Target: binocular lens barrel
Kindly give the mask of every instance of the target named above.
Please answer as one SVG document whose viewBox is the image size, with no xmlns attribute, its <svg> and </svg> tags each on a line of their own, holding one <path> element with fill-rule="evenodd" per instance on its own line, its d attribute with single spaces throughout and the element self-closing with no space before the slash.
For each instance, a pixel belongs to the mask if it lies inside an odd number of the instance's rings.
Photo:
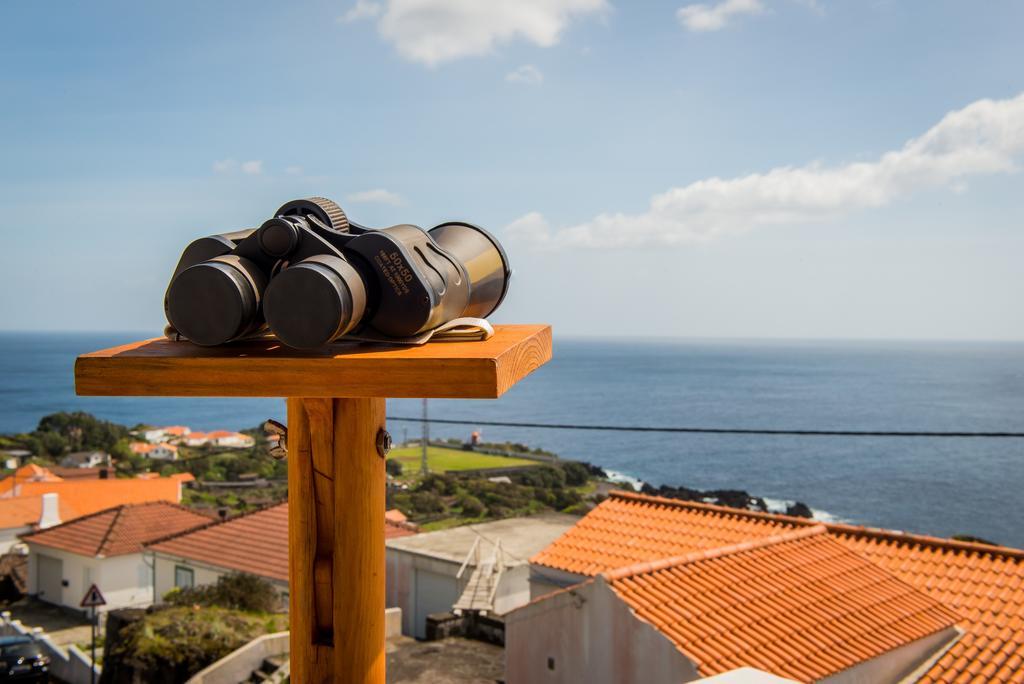
<svg viewBox="0 0 1024 684">
<path fill-rule="evenodd" d="M 485 230 L 475 225 L 461 222 L 449 222 L 437 226 L 428 231 L 429 236 L 443 249 L 461 261 L 468 273 L 470 284 L 470 301 L 462 316 L 480 318 L 486 318 L 500 305 L 506 294 L 511 274 L 508 257 L 498 241 Z"/>
<path fill-rule="evenodd" d="M 328 344 L 353 329 L 361 320 L 366 308 L 366 292 L 362 278 L 348 262 L 331 254 L 311 257 L 280 272 L 274 279 L 264 301 L 264 312 L 268 325 L 277 337 L 288 346 L 301 349 L 313 349 Z"/>
<path fill-rule="evenodd" d="M 232 255 L 224 255 L 192 266 L 180 273 L 169 288 L 167 312 L 170 323 L 185 337 L 198 345 L 209 346 L 222 344 L 245 334 L 255 327 L 258 317 L 260 301 L 267 282 L 260 270 L 246 259 Z"/>
</svg>

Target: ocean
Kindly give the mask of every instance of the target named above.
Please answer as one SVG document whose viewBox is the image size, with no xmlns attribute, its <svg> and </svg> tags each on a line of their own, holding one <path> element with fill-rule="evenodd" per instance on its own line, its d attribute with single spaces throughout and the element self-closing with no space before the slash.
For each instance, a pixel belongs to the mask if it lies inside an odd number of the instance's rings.
<svg viewBox="0 0 1024 684">
<path fill-rule="evenodd" d="M 597 341 L 556 339 L 554 360 L 496 401 L 430 400 L 429 409 L 432 418 L 590 424 L 798 429 L 962 431 L 1024 431 L 1024 343 L 662 341 Z M 933 535 L 969 534 L 1003 544 L 1024 547 L 1024 526 L 1018 501 L 1024 488 L 1024 439 L 875 438 L 629 433 L 483 427 L 485 441 L 514 441 L 548 449 L 568 458 L 584 460 L 646 482 L 702 488 L 738 488 L 778 503 L 800 499 L 825 518 Z M 285 419 L 284 401 L 271 399 L 92 398 L 74 396 L 72 371 L 75 355 L 151 334 L 0 334 L 0 432 L 31 431 L 44 414 L 61 410 L 83 410 L 120 423 L 184 424 L 200 430 L 251 428 L 269 417 Z M 420 417 L 420 401 L 391 400 L 388 406 L 389 417 Z M 431 424 L 431 437 L 467 437 L 474 427 Z M 396 441 L 419 435 L 419 424 L 392 420 L 388 427 Z"/>
</svg>

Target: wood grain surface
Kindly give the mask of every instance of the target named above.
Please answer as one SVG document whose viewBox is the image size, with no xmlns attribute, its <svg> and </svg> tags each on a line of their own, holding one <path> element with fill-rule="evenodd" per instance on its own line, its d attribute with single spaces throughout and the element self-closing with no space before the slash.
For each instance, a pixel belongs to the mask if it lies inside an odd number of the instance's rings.
<svg viewBox="0 0 1024 684">
<path fill-rule="evenodd" d="M 297 351 L 272 340 L 206 347 L 161 338 L 146 340 L 81 355 L 75 364 L 76 390 L 79 395 L 102 396 L 214 396 L 357 397 L 496 398 L 552 357 L 551 327 L 546 325 L 498 325 L 491 340 L 429 343 L 418 347 L 390 347 L 377 344 L 334 345 L 314 352 Z"/>
</svg>

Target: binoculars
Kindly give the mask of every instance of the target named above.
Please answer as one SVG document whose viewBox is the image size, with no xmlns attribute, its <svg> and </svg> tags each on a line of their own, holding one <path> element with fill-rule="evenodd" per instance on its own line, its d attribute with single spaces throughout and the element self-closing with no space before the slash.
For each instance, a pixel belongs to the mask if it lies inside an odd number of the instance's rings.
<svg viewBox="0 0 1024 684">
<path fill-rule="evenodd" d="M 272 332 L 283 344 L 300 349 L 315 349 L 349 335 L 370 334 L 397 339 L 414 337 L 460 317 L 486 318 L 498 307 L 506 294 L 511 273 L 507 257 L 499 242 L 483 228 L 464 222 L 446 222 L 426 231 L 412 224 L 373 229 L 350 222 L 338 204 L 322 197 L 288 201 L 258 228 L 198 238 L 186 247 L 172 276 L 164 301 L 166 318 L 179 335 L 199 345 L 210 346 Z"/>
</svg>

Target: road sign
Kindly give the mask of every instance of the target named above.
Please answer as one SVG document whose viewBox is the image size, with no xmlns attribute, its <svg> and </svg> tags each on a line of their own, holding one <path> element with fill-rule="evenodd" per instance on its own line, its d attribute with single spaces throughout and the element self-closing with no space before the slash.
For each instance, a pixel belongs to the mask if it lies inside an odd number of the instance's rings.
<svg viewBox="0 0 1024 684">
<path fill-rule="evenodd" d="M 98 588 L 95 584 L 92 584 L 80 603 L 80 607 L 94 607 L 106 605 L 106 601 Z"/>
</svg>

